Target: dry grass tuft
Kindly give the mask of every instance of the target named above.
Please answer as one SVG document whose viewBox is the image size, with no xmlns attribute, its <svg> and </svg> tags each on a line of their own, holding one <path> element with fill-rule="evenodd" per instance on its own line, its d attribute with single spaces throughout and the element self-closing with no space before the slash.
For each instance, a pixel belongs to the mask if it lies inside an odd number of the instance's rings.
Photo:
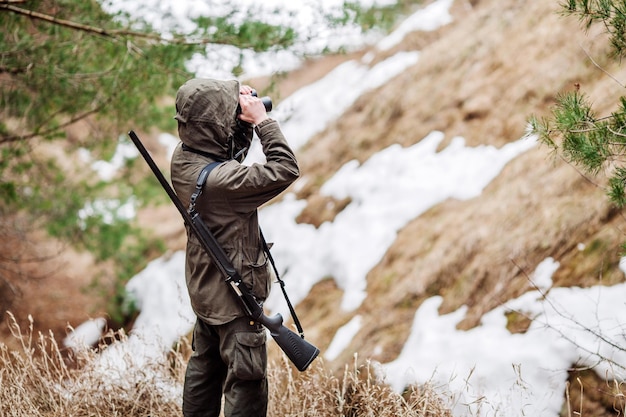
<svg viewBox="0 0 626 417">
<path fill-rule="evenodd" d="M 10 330 L 21 346 L 17 351 L 0 342 L 0 415 L 7 417 L 43 416 L 47 417 L 68 416 L 76 417 L 87 416 L 179 416 L 180 404 L 176 396 L 171 395 L 171 388 L 181 384 L 184 368 L 181 361 L 182 350 L 173 351 L 162 362 L 149 364 L 141 369 L 132 369 L 130 360 L 126 369 L 126 383 L 122 383 L 102 368 L 100 358 L 102 354 L 125 342 L 126 336 L 120 333 L 109 335 L 110 345 L 103 342 L 97 349 L 87 348 L 68 356 L 57 344 L 52 334 L 34 333 L 32 317 L 29 329 L 24 334 L 10 313 Z M 170 381 L 170 387 L 163 387 L 163 375 L 167 375 Z M 139 372 L 144 378 L 137 378 Z"/>
<path fill-rule="evenodd" d="M 353 417 L 361 416 L 382 417 L 447 417 L 452 415 L 440 397 L 430 386 L 412 387 L 402 396 L 396 393 L 382 381 L 378 379 L 369 361 L 362 365 L 358 365 L 356 355 L 352 368 L 346 366 L 342 376 L 336 377 L 327 371 L 322 360 L 317 360 L 307 372 L 295 375 L 288 363 L 276 364 L 270 368 L 270 403 L 269 416 L 300 417 L 328 417 L 332 416 Z"/>
<path fill-rule="evenodd" d="M 87 348 L 69 355 L 58 346 L 51 332 L 47 335 L 33 331 L 33 319 L 24 333 L 10 313 L 9 326 L 20 348 L 12 349 L 0 342 L 0 414 L 4 417 L 40 416 L 45 417 L 70 416 L 75 417 L 113 416 L 136 417 L 181 416 L 182 383 L 190 346 L 184 339 L 166 355 L 142 362 L 130 357 L 122 347 L 135 341 L 120 332 L 110 333 L 97 348 Z M 430 387 L 412 388 L 402 397 L 376 377 L 369 362 L 359 366 L 355 358 L 353 368 L 346 367 L 342 378 L 337 378 L 329 373 L 319 358 L 306 373 L 296 373 L 286 358 L 272 362 L 268 370 L 270 383 L 270 402 L 268 416 L 300 416 L 315 417 L 338 416 L 353 417 L 362 416 L 393 417 L 416 416 L 451 416 L 438 395 Z"/>
</svg>

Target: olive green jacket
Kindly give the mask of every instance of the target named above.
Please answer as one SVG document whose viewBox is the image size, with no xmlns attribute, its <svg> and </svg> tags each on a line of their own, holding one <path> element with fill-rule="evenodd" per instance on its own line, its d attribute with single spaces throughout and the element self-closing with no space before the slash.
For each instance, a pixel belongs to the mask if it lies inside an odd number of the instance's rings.
<svg viewBox="0 0 626 417">
<path fill-rule="evenodd" d="M 239 93 L 239 82 L 195 79 L 189 81 L 179 89 L 176 101 L 179 136 L 181 140 L 174 152 L 171 162 L 171 174 L 173 186 L 182 203 L 187 207 L 199 174 L 206 165 L 215 161 L 225 161 L 212 170 L 206 181 L 202 195 L 196 203 L 196 210 L 224 249 L 237 270 L 259 300 L 264 301 L 269 293 L 271 282 L 271 268 L 262 247 L 257 212 L 257 208 L 278 195 L 299 177 L 299 169 L 295 156 L 286 141 L 277 122 L 271 119 L 266 120 L 254 128 L 261 142 L 267 162 L 263 164 L 243 165 L 229 158 L 230 147 L 229 142 L 234 132 Z M 186 280 L 193 310 L 199 318 L 212 325 L 222 324 L 245 315 L 236 297 L 195 236 L 187 229 L 188 239 L 186 253 Z M 184 149 L 182 143 L 205 154 L 203 155 Z M 253 138 L 250 130 L 248 138 Z"/>
</svg>

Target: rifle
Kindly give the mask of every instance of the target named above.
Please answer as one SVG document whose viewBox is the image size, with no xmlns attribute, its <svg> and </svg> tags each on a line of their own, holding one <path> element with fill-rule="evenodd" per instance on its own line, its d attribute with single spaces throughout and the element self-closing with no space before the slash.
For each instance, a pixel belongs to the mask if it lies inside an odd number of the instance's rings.
<svg viewBox="0 0 626 417">
<path fill-rule="evenodd" d="M 155 175 L 182 216 L 184 221 L 199 240 L 201 244 L 216 266 L 225 277 L 225 281 L 237 297 L 246 315 L 252 319 L 260 323 L 269 330 L 271 335 L 281 349 L 297 368 L 300 371 L 305 371 L 319 353 L 319 349 L 305 340 L 303 335 L 299 336 L 294 332 L 283 325 L 283 318 L 280 312 L 271 317 L 265 315 L 262 307 L 257 301 L 250 289 L 243 281 L 224 251 L 194 208 L 193 200 L 188 212 L 171 186 L 167 181 L 136 134 L 131 130 L 128 134 L 135 145 Z M 205 168 L 198 179 L 198 187 L 206 181 L 209 170 Z M 192 197 L 194 201 L 196 197 Z"/>
</svg>

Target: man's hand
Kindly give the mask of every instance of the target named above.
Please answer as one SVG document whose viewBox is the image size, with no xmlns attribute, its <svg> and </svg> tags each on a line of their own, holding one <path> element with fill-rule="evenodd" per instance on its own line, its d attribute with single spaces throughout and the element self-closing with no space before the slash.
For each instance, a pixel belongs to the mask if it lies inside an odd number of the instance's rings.
<svg viewBox="0 0 626 417">
<path fill-rule="evenodd" d="M 253 89 L 249 86 L 245 85 L 241 85 L 240 88 L 239 103 L 241 108 L 241 112 L 239 116 L 241 120 L 252 124 L 257 125 L 268 118 L 268 116 L 264 105 L 260 98 L 252 96 Z"/>
</svg>

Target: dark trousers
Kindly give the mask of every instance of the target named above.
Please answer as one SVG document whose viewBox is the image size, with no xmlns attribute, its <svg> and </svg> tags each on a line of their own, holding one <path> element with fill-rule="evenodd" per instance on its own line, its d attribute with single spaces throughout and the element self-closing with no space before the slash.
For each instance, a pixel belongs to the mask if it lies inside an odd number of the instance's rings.
<svg viewBox="0 0 626 417">
<path fill-rule="evenodd" d="M 265 417 L 267 412 L 267 381 L 266 376 L 267 358 L 265 329 L 259 324 L 244 316 L 222 325 L 209 325 L 198 319 L 195 325 L 192 346 L 194 351 L 188 362 L 185 378 L 183 396 L 183 413 L 185 417 L 219 417 L 220 413 L 222 394 L 224 398 L 224 417 Z"/>
</svg>

